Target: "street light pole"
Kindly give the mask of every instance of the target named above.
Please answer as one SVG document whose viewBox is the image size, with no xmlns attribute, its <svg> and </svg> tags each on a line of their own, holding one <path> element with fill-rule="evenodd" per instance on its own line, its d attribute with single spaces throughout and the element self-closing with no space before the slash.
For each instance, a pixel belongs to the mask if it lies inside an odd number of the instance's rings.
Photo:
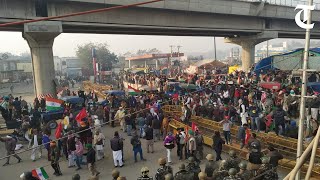
<svg viewBox="0 0 320 180">
<path fill-rule="evenodd" d="M 217 60 L 216 51 L 216 38 L 214 36 L 214 54 L 215 60 Z"/>
<path fill-rule="evenodd" d="M 267 41 L 267 57 L 269 57 L 269 41 Z"/>
<path fill-rule="evenodd" d="M 300 159 L 301 154 L 302 156 L 303 150 L 303 146 L 304 130 L 305 108 L 306 99 L 305 99 L 307 88 L 307 70 L 309 57 L 310 37 L 310 33 L 311 29 L 307 28 L 306 30 L 305 41 L 304 56 L 303 61 L 302 78 L 301 97 L 300 108 L 300 112 L 298 134 L 297 154 L 297 163 Z M 307 10 L 307 25 L 311 25 L 311 21 L 312 15 L 310 10 Z M 299 180 L 301 179 L 301 175 L 300 168 L 296 176 L 295 180 Z M 309 6 L 312 6 L 313 2 L 313 0 L 309 0 Z"/>
<path fill-rule="evenodd" d="M 169 66 L 170 68 L 169 67 L 168 71 L 169 72 L 169 69 L 171 69 L 170 70 L 171 72 L 172 61 L 173 51 L 173 47 L 175 46 L 171 45 L 170 44 L 171 52 L 169 63 Z"/>
<path fill-rule="evenodd" d="M 179 45 L 177 46 L 178 50 L 178 59 L 179 63 L 178 68 L 178 72 L 180 72 L 180 62 L 181 64 L 180 59 L 180 48 L 183 47 Z"/>
</svg>

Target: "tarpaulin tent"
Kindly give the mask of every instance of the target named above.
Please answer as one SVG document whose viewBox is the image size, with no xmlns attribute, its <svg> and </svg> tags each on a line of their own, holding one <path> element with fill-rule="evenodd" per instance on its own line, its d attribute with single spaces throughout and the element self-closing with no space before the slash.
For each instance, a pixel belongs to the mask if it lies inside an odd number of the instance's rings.
<svg viewBox="0 0 320 180">
<path fill-rule="evenodd" d="M 303 60 L 303 53 L 304 49 L 297 49 L 297 50 L 290 52 L 278 55 L 271 56 L 263 59 L 258 62 L 255 66 L 254 71 L 257 75 L 258 74 L 262 71 L 273 69 L 286 70 L 295 70 L 300 69 L 302 68 Z M 320 48 L 313 48 L 309 50 L 309 59 L 308 68 L 319 70 L 320 70 Z"/>
<path fill-rule="evenodd" d="M 203 60 L 202 60 L 195 63 L 189 66 L 186 70 L 186 71 L 188 74 L 192 74 L 199 73 L 198 71 L 204 69 L 204 68 L 207 69 L 211 69 L 215 67 L 217 68 L 221 68 L 226 66 L 226 64 L 224 64 L 224 63 L 217 60 L 207 59 Z"/>
</svg>

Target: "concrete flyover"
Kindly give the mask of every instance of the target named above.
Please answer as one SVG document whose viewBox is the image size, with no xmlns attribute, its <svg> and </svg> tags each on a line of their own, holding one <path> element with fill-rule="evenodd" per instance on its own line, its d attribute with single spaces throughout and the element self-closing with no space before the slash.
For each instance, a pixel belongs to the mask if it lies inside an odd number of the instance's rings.
<svg viewBox="0 0 320 180">
<path fill-rule="evenodd" d="M 51 22 L 42 22 L 32 25 L 37 28 L 31 34 L 24 31 L 28 25 L 20 25 L 1 27 L 0 30 L 5 31 L 19 31 L 24 32 L 24 36 L 30 45 L 32 53 L 45 49 L 48 53 L 52 47 L 53 41 L 58 32 L 71 33 L 96 33 L 156 35 L 199 36 L 212 36 L 229 37 L 226 41 L 243 46 L 245 53 L 243 53 L 244 69 L 248 69 L 253 61 L 252 53 L 254 49 L 255 44 L 267 39 L 276 38 L 304 38 L 305 31 L 296 25 L 294 19 L 296 13 L 293 7 L 281 6 L 273 5 L 262 2 L 252 2 L 225 0 L 164 0 L 164 1 L 151 4 L 147 4 L 139 7 L 119 9 L 111 11 L 65 18 L 53 21 L 59 24 L 59 31 L 56 29 L 51 33 L 52 27 Z M 39 6 L 35 4 L 41 0 L 0 0 L 0 23 L 11 22 L 29 19 L 35 19 L 41 16 L 54 16 L 95 9 L 142 2 L 148 0 L 47 0 L 47 4 L 39 10 Z M 54 92 L 53 83 L 48 83 L 37 87 L 36 93 L 47 93 Z M 35 66 L 40 61 L 52 61 L 51 53 L 46 59 L 38 52 L 40 56 L 33 56 L 33 62 Z M 312 38 L 320 39 L 320 29 L 316 23 L 311 35 Z M 35 84 L 38 84 L 37 79 L 43 83 L 45 77 L 35 73 Z M 314 21 L 320 21 L 320 11 L 314 11 L 313 17 Z M 42 39 L 44 33 L 48 33 L 48 35 L 51 39 Z M 47 63 L 47 68 L 53 68 L 52 63 Z M 247 38 L 251 42 L 244 43 Z M 33 44 L 38 46 L 35 51 Z M 46 48 L 41 48 L 44 44 L 46 44 Z M 39 31 L 39 38 L 37 35 L 36 31 Z M 271 35 L 266 37 L 265 33 Z"/>
</svg>

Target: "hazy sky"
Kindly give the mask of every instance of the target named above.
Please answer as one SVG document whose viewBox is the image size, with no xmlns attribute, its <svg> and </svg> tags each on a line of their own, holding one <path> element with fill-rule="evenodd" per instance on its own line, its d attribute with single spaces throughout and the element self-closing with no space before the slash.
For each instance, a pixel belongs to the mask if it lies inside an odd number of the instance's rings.
<svg viewBox="0 0 320 180">
<path fill-rule="evenodd" d="M 180 52 L 189 53 L 206 53 L 214 49 L 213 37 L 198 37 L 176 36 L 154 36 L 132 35 L 90 34 L 69 34 L 65 33 L 58 36 L 55 40 L 53 48 L 53 52 L 55 56 L 65 57 L 68 56 L 75 56 L 77 46 L 88 42 L 107 43 L 109 46 L 110 50 L 118 54 L 122 54 L 128 52 L 128 51 L 135 52 L 139 49 L 147 49 L 156 48 L 163 52 L 170 53 L 170 44 L 175 46 L 180 45 L 182 46 Z M 30 51 L 27 43 L 22 37 L 22 33 L 18 32 L 0 32 L 0 52 L 8 52 L 19 55 L 21 53 L 28 52 Z M 217 46 L 217 51 L 222 50 L 231 50 L 232 47 L 236 47 L 236 45 L 223 42 L 223 38 L 216 38 Z M 268 41 L 270 44 L 288 41 L 288 39 L 276 39 Z M 304 44 L 304 40 L 300 40 L 294 39 L 294 41 L 298 41 Z M 255 48 L 258 49 L 263 44 L 267 44 L 264 42 Z M 177 51 L 176 46 L 173 51 Z"/>
<path fill-rule="evenodd" d="M 53 50 L 55 56 L 75 56 L 75 52 L 78 45 L 90 42 L 108 43 L 110 49 L 116 53 L 116 54 L 123 53 L 130 51 L 136 52 L 139 49 L 144 49 L 157 48 L 163 52 L 170 52 L 170 45 L 175 45 L 173 46 L 182 45 L 181 52 L 208 52 L 214 48 L 213 37 L 196 37 L 174 36 L 152 36 L 130 35 L 112 35 L 108 34 L 104 35 L 98 34 L 69 34 L 65 33 L 60 35 L 56 38 L 54 43 Z M 27 43 L 22 37 L 22 33 L 18 32 L 0 32 L 1 46 L 0 52 L 10 52 L 14 54 L 18 54 L 30 51 Z M 223 38 L 217 38 L 217 49 L 227 49 L 232 47 L 235 45 L 227 44 L 223 43 Z M 177 48 L 173 49 L 177 51 Z"/>
</svg>

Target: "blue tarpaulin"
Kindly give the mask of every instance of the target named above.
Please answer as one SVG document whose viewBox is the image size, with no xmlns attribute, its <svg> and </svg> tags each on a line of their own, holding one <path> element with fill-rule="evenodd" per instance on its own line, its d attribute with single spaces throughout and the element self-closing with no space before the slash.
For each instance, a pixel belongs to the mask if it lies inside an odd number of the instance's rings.
<svg viewBox="0 0 320 180">
<path fill-rule="evenodd" d="M 260 74 L 261 70 L 264 72 L 268 70 L 273 70 L 277 69 L 286 70 L 290 70 L 299 69 L 302 64 L 303 50 L 304 49 L 300 48 L 290 52 L 277 55 L 270 56 L 261 60 L 257 63 L 256 64 L 254 68 L 254 72 L 258 75 Z M 319 55 L 320 51 L 320 48 L 314 48 L 310 49 L 310 56 L 309 54 L 310 59 L 309 66 L 315 66 L 315 64 L 318 64 L 318 59 L 312 59 L 315 57 L 320 59 Z"/>
</svg>

